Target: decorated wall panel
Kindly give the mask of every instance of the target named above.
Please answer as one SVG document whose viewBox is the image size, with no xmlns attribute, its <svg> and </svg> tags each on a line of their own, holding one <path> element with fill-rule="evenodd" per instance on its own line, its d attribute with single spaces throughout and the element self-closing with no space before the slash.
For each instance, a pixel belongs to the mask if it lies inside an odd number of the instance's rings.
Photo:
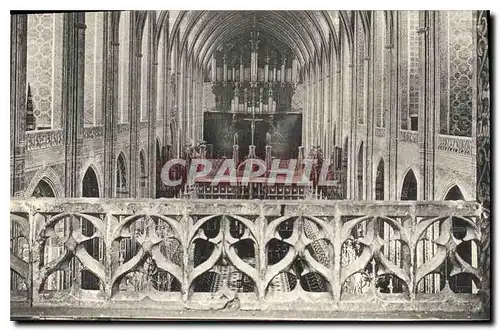
<svg viewBox="0 0 500 331">
<path fill-rule="evenodd" d="M 61 126 L 61 95 L 62 59 L 62 50 L 63 14 L 32 14 L 28 16 L 27 51 L 27 82 L 30 86 L 32 95 L 34 118 L 35 116 L 35 127 L 39 129 L 58 128 Z"/>
<path fill-rule="evenodd" d="M 475 61 L 475 49 L 473 36 L 474 32 L 473 11 L 451 11 L 446 13 L 440 13 L 440 30 L 439 34 L 440 40 L 440 84 L 441 88 L 440 117 L 440 133 L 450 135 L 471 137 L 472 133 L 473 96 L 475 89 L 473 82 L 473 68 Z"/>
</svg>

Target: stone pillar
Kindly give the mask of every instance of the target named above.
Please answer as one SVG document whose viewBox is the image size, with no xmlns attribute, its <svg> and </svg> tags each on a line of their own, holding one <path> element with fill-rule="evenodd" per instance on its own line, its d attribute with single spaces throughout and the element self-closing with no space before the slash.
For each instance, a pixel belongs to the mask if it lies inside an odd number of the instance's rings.
<svg viewBox="0 0 500 331">
<path fill-rule="evenodd" d="M 139 197 L 138 186 L 138 180 L 139 154 L 138 149 L 140 117 L 141 87 L 141 62 L 143 54 L 141 52 L 142 40 L 140 31 L 138 31 L 137 23 L 137 19 L 133 20 L 132 28 L 135 38 L 131 38 L 130 46 L 130 60 L 131 58 L 129 77 L 129 89 L 130 93 L 129 98 L 129 112 L 130 132 L 129 165 L 128 182 L 130 186 L 129 191 L 129 197 Z M 138 12 L 131 12 L 135 15 L 138 15 Z"/>
<path fill-rule="evenodd" d="M 365 200 L 373 200 L 375 186 L 373 178 L 373 158 L 372 160 L 374 139 L 373 129 L 376 122 L 376 117 L 374 113 L 374 87 L 373 66 L 374 56 L 370 56 L 373 54 L 373 42 L 369 42 L 367 41 L 365 45 L 365 55 L 364 64 L 365 68 L 364 72 L 365 76 L 365 105 L 364 103 L 366 120 L 366 138 L 364 139 L 366 142 L 366 146 L 364 174 L 364 189 L 365 191 L 364 196 Z"/>
<path fill-rule="evenodd" d="M 83 143 L 83 125 L 84 81 L 84 75 L 85 69 L 84 65 L 85 45 L 85 12 L 73 12 L 64 14 L 63 51 L 63 68 L 62 99 L 64 142 L 65 164 L 65 197 L 77 197 L 81 195 L 81 184 L 77 175 L 80 171 L 81 155 L 81 151 Z"/>
<path fill-rule="evenodd" d="M 118 122 L 118 75 L 119 55 L 118 14 L 110 12 L 105 12 L 103 17 L 104 23 L 103 58 L 103 89 L 102 93 L 103 102 L 102 121 L 104 128 L 103 134 L 104 136 L 103 175 L 104 179 L 102 191 L 105 198 L 113 198 L 116 178 L 115 174 L 116 172 L 115 149 L 114 147 L 117 134 L 116 130 Z"/>
<path fill-rule="evenodd" d="M 421 183 L 419 186 L 421 200 L 435 200 L 434 193 L 434 184 L 435 152 L 436 148 L 435 141 L 436 134 L 435 115 L 439 113 L 439 98 L 436 98 L 436 93 L 439 93 L 439 76 L 436 81 L 435 56 L 435 48 L 438 44 L 436 31 L 438 27 L 436 17 L 437 12 L 423 11 L 419 13 L 419 41 L 420 75 L 421 79 L 420 88 L 419 108 L 418 131 L 418 139 L 420 155 L 420 161 Z"/>
<path fill-rule="evenodd" d="M 10 79 L 11 83 L 10 92 L 10 132 L 11 136 L 10 149 L 10 156 L 11 188 L 10 192 L 11 196 L 16 196 L 22 194 L 24 187 L 25 147 L 26 115 L 26 109 L 27 103 L 26 97 L 27 89 L 26 85 L 27 53 L 27 15 L 23 14 L 11 15 L 11 66 Z"/>
<path fill-rule="evenodd" d="M 350 94 L 350 102 L 347 106 L 350 111 L 347 111 L 347 114 L 350 114 L 349 126 L 348 156 L 348 163 L 347 167 L 348 171 L 347 176 L 347 199 L 355 199 L 355 187 L 357 183 L 356 170 L 357 170 L 356 165 L 357 156 L 355 145 L 356 147 L 356 138 L 357 116 L 357 98 L 356 83 L 354 65 L 354 59 L 352 59 L 354 52 L 351 52 L 351 63 L 348 65 L 347 80 L 350 84 L 348 93 Z"/>
<path fill-rule="evenodd" d="M 149 53 L 147 66 L 148 74 L 148 78 L 147 80 L 148 86 L 148 159 L 147 163 L 149 166 L 147 172 L 148 194 L 149 198 L 156 198 L 156 124 L 157 104 L 156 100 L 157 96 L 157 81 L 158 59 L 158 54 L 156 44 L 156 38 L 152 37 L 155 35 L 155 24 L 148 24 L 148 30 L 143 32 L 149 34 L 147 49 Z M 156 11 L 152 11 L 148 12 L 150 21 L 152 22 L 156 22 Z"/>
<path fill-rule="evenodd" d="M 389 200 L 400 200 L 398 189 L 397 180 L 397 139 L 399 132 L 399 121 L 398 98 L 397 99 L 398 92 L 396 83 L 398 80 L 398 64 L 399 60 L 393 44 L 398 43 L 399 32 L 397 28 L 397 24 L 391 20 L 389 24 L 392 24 L 394 29 L 394 34 L 386 45 L 387 64 L 390 79 L 388 83 L 390 106 L 388 120 L 386 124 L 388 127 L 388 136 L 386 139 L 388 147 L 388 171 L 389 177 L 388 184 Z M 394 16 L 397 18 L 399 14 L 398 12 L 394 12 Z"/>
</svg>

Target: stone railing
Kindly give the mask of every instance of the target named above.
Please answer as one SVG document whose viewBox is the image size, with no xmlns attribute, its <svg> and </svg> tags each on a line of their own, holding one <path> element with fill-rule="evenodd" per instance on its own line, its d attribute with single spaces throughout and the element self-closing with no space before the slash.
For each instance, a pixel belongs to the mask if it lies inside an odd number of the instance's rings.
<svg viewBox="0 0 500 331">
<path fill-rule="evenodd" d="M 465 137 L 445 135 L 438 135 L 438 150 L 441 150 L 454 153 L 460 154 L 468 156 L 472 155 L 472 137 Z"/>
<path fill-rule="evenodd" d="M 385 135 L 385 131 L 386 129 L 382 127 L 375 127 L 375 128 L 374 132 L 376 137 L 381 137 L 382 139 Z"/>
<path fill-rule="evenodd" d="M 144 130 L 148 128 L 149 124 L 149 122 L 145 121 L 141 121 L 138 126 L 139 128 L 139 130 Z"/>
<path fill-rule="evenodd" d="M 56 146 L 60 146 L 64 144 L 63 129 L 53 129 L 51 130 L 29 131 L 26 132 L 26 150 L 28 151 L 40 149 L 48 148 Z"/>
<path fill-rule="evenodd" d="M 117 128 L 117 134 L 120 135 L 129 135 L 130 128 L 130 124 L 128 123 L 121 123 L 123 124 L 119 124 Z"/>
<path fill-rule="evenodd" d="M 458 313 L 462 316 L 481 314 L 484 304 L 480 299 L 485 270 L 476 267 L 488 238 L 483 238 L 482 207 L 474 202 L 397 202 L 311 201 L 307 203 L 294 201 L 203 200 L 61 199 L 36 199 L 11 200 L 11 264 L 11 319 L 65 317 L 77 318 L 106 317 L 166 318 L 170 316 L 241 317 L 248 313 L 255 318 L 276 315 L 293 318 L 311 313 L 318 318 L 331 318 L 335 312 L 354 313 L 360 319 L 368 312 L 381 313 L 415 313 L 445 314 Z M 462 275 L 471 280 L 471 293 L 456 293 L 450 279 Z M 475 247 L 470 262 L 460 254 L 458 246 Z M 459 221 L 465 235 L 454 235 L 453 226 Z"/>
<path fill-rule="evenodd" d="M 84 127 L 84 139 L 87 140 L 92 140 L 98 138 L 100 138 L 104 136 L 104 128 L 101 124 L 101 126 L 98 126 Z"/>
<path fill-rule="evenodd" d="M 418 131 L 404 130 L 400 130 L 399 133 L 399 137 L 401 141 L 412 143 L 418 143 Z"/>
</svg>

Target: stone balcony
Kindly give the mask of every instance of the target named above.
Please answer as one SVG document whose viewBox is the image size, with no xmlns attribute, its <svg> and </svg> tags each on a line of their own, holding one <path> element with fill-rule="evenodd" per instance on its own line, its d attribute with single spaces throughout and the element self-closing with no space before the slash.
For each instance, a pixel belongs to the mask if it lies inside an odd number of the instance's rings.
<svg viewBox="0 0 500 331">
<path fill-rule="evenodd" d="M 130 319 L 211 318 L 279 319 L 284 318 L 307 319 L 437 318 L 488 319 L 483 293 L 489 289 L 489 267 L 484 268 L 483 250 L 489 239 L 481 206 L 474 202 L 453 201 L 433 202 L 381 201 L 332 201 L 318 200 L 302 201 L 135 199 L 46 199 L 11 199 L 11 302 L 11 319 L 106 318 Z M 200 276 L 208 273 L 217 274 L 220 264 L 230 268 L 250 285 L 246 291 L 229 278 L 213 291 L 198 291 L 196 285 Z M 455 293 L 448 280 L 459 274 L 468 274 L 473 282 L 470 293 Z M 271 262 L 268 252 L 272 241 L 287 247 L 279 260 Z M 84 271 L 93 274 L 98 283 L 96 289 L 86 289 L 80 273 Z M 280 274 L 290 281 L 285 290 L 270 291 L 271 284 Z M 202 240 L 212 247 L 205 258 L 196 257 L 196 246 Z M 474 242 L 469 262 L 458 253 L 465 242 Z M 136 247 L 129 258 L 123 258 L 124 243 L 133 237 Z M 322 291 L 312 291 L 307 279 L 313 274 L 321 281 Z M 453 231 L 454 220 L 461 220 L 465 235 L 457 237 Z M 245 241 L 250 248 L 252 257 L 242 256 L 241 245 Z M 382 290 L 377 281 L 388 275 L 392 281 Z M 55 286 L 57 277 L 71 280 L 65 286 Z"/>
</svg>

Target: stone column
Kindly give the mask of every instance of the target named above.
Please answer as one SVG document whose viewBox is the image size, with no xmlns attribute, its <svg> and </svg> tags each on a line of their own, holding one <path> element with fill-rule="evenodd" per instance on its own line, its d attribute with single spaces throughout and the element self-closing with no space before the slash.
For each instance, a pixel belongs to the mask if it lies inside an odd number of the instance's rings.
<svg viewBox="0 0 500 331">
<path fill-rule="evenodd" d="M 371 41 L 365 34 L 365 49 L 364 68 L 365 66 L 364 75 L 365 101 L 364 106 L 365 110 L 366 130 L 365 146 L 366 146 L 364 174 L 364 200 L 374 200 L 374 190 L 375 188 L 373 174 L 373 160 L 374 128 L 376 121 L 376 114 L 374 114 L 374 74 L 373 76 L 374 63 L 373 48 L 374 42 L 373 38 L 374 34 L 370 34 Z M 374 31 L 373 19 L 371 22 L 371 30 Z"/>
<path fill-rule="evenodd" d="M 128 182 L 129 184 L 129 197 L 139 197 L 138 186 L 138 177 L 139 157 L 138 146 L 139 134 L 141 91 L 141 62 L 143 54 L 141 52 L 142 40 L 140 32 L 137 26 L 137 19 L 133 19 L 132 30 L 134 33 L 134 38 L 131 38 L 130 46 L 130 54 L 129 58 L 131 59 L 129 77 L 129 89 L 130 93 L 129 98 L 129 117 L 130 129 L 129 168 L 128 166 L 129 174 Z M 135 15 L 138 15 L 138 12 L 131 12 Z"/>
<path fill-rule="evenodd" d="M 347 80 L 350 84 L 348 93 L 350 94 L 350 103 L 346 106 L 351 110 L 346 112 L 350 115 L 349 125 L 348 158 L 348 162 L 347 169 L 348 167 L 347 182 L 347 199 L 355 199 L 356 195 L 355 196 L 356 191 L 355 188 L 357 183 L 356 168 L 357 153 L 356 152 L 356 130 L 358 121 L 357 120 L 357 97 L 356 84 L 354 65 L 354 59 L 352 58 L 354 55 L 354 50 L 351 54 L 351 63 L 348 65 Z"/>
<path fill-rule="evenodd" d="M 149 166 L 147 172 L 148 193 L 149 198 L 156 198 L 156 123 L 157 105 L 156 101 L 157 95 L 157 81 L 158 59 L 158 55 L 155 34 L 155 24 L 148 24 L 148 30 L 143 32 L 149 34 L 147 49 L 149 62 L 147 64 L 148 76 L 147 74 L 148 92 L 148 159 L 147 163 Z M 156 11 L 152 11 L 148 12 L 150 21 L 152 22 L 156 22 Z"/>
<path fill-rule="evenodd" d="M 11 135 L 10 148 L 11 196 L 16 196 L 22 194 L 24 187 L 25 147 L 26 113 L 27 102 L 26 97 L 27 89 L 26 85 L 27 53 L 27 15 L 23 14 L 11 15 L 11 66 L 10 79 L 11 83 L 10 92 L 10 133 Z"/>
<path fill-rule="evenodd" d="M 118 75 L 119 55 L 118 14 L 110 12 L 105 12 L 103 17 L 104 23 L 103 58 L 103 90 L 102 99 L 103 110 L 102 112 L 103 118 L 102 122 L 104 127 L 104 138 L 103 173 L 104 179 L 102 191 L 104 197 L 109 198 L 113 197 L 116 179 L 115 144 L 117 133 L 116 131 L 118 122 Z"/>
<path fill-rule="evenodd" d="M 73 12 L 64 14 L 63 53 L 63 66 L 62 99 L 64 142 L 65 164 L 65 197 L 77 197 L 81 195 L 81 184 L 77 175 L 80 171 L 81 155 L 81 151 L 83 143 L 83 125 L 84 81 L 84 75 L 85 69 L 84 65 L 85 45 L 85 12 Z"/>
<path fill-rule="evenodd" d="M 398 99 L 397 97 L 398 93 L 396 81 L 398 81 L 398 63 L 399 61 L 397 52 L 395 51 L 394 44 L 398 42 L 399 32 L 395 23 L 391 22 L 394 28 L 394 34 L 386 46 L 387 64 L 390 78 L 389 81 L 389 90 L 390 106 L 388 120 L 387 124 L 388 128 L 388 136 L 386 139 L 388 147 L 388 171 L 389 177 L 388 184 L 389 200 L 399 200 L 400 198 L 398 190 L 397 179 L 397 139 L 399 132 L 399 122 Z M 399 13 L 395 12 L 394 14 L 397 19 Z"/>
<path fill-rule="evenodd" d="M 439 91 L 439 75 L 436 81 L 435 56 L 435 48 L 437 44 L 437 37 L 435 20 L 436 14 L 435 12 L 424 11 L 419 13 L 419 42 L 420 74 L 421 80 L 420 85 L 420 89 L 418 127 L 418 139 L 420 154 L 420 159 L 421 185 L 419 185 L 421 200 L 435 200 L 434 193 L 434 187 L 435 149 L 436 151 L 435 138 L 437 133 L 435 129 L 436 114 L 439 114 L 439 100 L 436 96 L 436 92 Z"/>
</svg>

